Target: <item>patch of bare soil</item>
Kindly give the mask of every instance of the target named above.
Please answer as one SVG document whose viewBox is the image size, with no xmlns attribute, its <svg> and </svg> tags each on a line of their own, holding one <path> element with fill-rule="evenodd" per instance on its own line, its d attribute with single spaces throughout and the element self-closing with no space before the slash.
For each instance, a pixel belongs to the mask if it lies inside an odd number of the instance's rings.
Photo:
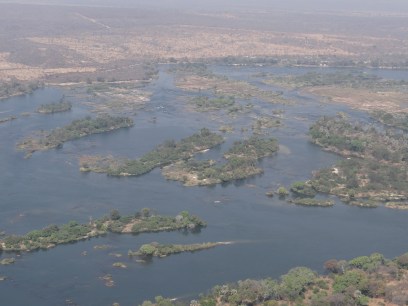
<svg viewBox="0 0 408 306">
<path fill-rule="evenodd" d="M 322 87 L 316 87 L 306 88 L 302 91 L 323 97 L 325 101 L 345 104 L 355 108 L 367 111 L 380 110 L 391 112 L 398 111 L 408 111 L 408 102 L 406 98 L 406 93 L 395 91 L 376 92 L 371 90 L 365 89 L 344 88 L 332 86 L 326 86 Z"/>
</svg>

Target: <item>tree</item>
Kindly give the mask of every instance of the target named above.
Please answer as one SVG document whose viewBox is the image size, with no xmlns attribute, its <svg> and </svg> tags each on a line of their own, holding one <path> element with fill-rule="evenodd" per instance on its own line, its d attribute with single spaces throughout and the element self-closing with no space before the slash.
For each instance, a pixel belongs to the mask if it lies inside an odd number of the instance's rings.
<svg viewBox="0 0 408 306">
<path fill-rule="evenodd" d="M 117 220 L 121 219 L 120 218 L 120 214 L 118 210 L 115 209 L 111 211 L 110 214 L 110 219 L 114 221 Z"/>
<path fill-rule="evenodd" d="M 145 256 L 153 256 L 156 250 L 156 246 L 155 248 L 152 244 L 145 244 L 141 246 L 139 250 L 140 255 Z"/>
<path fill-rule="evenodd" d="M 304 267 L 298 267 L 290 270 L 287 274 L 282 276 L 282 281 L 279 289 L 279 293 L 281 297 L 286 298 L 291 300 L 295 300 L 297 298 L 305 291 L 307 286 L 313 284 L 315 280 L 316 276 L 314 272 L 308 268 Z"/>
<path fill-rule="evenodd" d="M 143 218 L 147 218 L 149 217 L 151 212 L 149 208 L 144 208 L 141 210 L 141 214 Z"/>
</svg>

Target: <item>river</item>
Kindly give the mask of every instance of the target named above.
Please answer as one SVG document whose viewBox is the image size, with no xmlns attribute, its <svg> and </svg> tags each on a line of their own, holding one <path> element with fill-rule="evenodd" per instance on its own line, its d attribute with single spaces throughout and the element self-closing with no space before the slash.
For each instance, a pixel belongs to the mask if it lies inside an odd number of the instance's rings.
<svg viewBox="0 0 408 306">
<path fill-rule="evenodd" d="M 18 119 L 0 125 L 0 232 L 20 234 L 52 224 L 62 224 L 72 220 L 87 222 L 90 217 L 98 218 L 116 208 L 125 215 L 149 206 L 161 214 L 175 215 L 184 209 L 199 216 L 209 223 L 200 233 L 188 234 L 177 232 L 133 236 L 110 234 L 104 237 L 57 247 L 51 250 L 28 253 L 17 257 L 14 265 L 0 267 L 0 275 L 6 275 L 9 279 L 0 283 L 1 304 L 8 305 L 91 305 L 111 305 L 115 302 L 125 305 L 136 305 L 157 295 L 190 299 L 218 284 L 248 278 L 277 277 L 295 266 L 306 266 L 321 272 L 324 261 L 331 258 L 346 259 L 375 252 L 393 257 L 408 251 L 407 212 L 382 208 L 368 209 L 348 206 L 336 200 L 336 205 L 331 208 L 302 207 L 290 205 L 276 197 L 270 199 L 264 195 L 269 189 L 309 178 L 313 170 L 332 165 L 340 157 L 326 152 L 308 142 L 306 134 L 309 125 L 320 116 L 343 111 L 360 120 L 369 120 L 366 114 L 337 104 L 322 104 L 311 96 L 305 96 L 295 91 L 284 91 L 286 97 L 296 100 L 296 104 L 283 106 L 254 101 L 254 112 L 263 113 L 283 108 L 282 127 L 269 130 L 270 134 L 278 139 L 283 148 L 277 155 L 263 160 L 264 174 L 241 182 L 211 187 L 185 187 L 177 182 L 166 181 L 158 169 L 141 177 L 112 178 L 102 174 L 78 172 L 78 156 L 89 154 L 110 154 L 136 158 L 168 139 L 181 139 L 204 127 L 217 130 L 221 122 L 240 125 L 248 119 L 214 118 L 205 113 L 186 112 L 184 106 L 186 93 L 176 88 L 166 66 L 161 66 L 158 80 L 147 87 L 154 94 L 147 106 L 134 117 L 135 127 L 104 134 L 94 135 L 64 144 L 62 149 L 34 153 L 30 159 L 24 159 L 24 153 L 16 150 L 16 142 L 35 130 L 49 130 L 90 114 L 89 107 L 72 97 L 73 108 L 71 112 L 49 115 L 33 113 L 40 104 L 58 101 L 65 92 L 58 88 L 45 88 L 26 96 L 14 97 L 0 102 L 0 116 L 17 115 Z M 153 241 L 164 243 L 191 243 L 233 240 L 234 244 L 194 253 L 181 254 L 143 264 L 127 257 L 127 252 Z M 222 66 L 212 68 L 216 72 L 238 80 L 246 80 L 266 90 L 269 86 L 252 77 L 259 69 L 273 73 L 302 73 L 305 68 L 255 68 Z M 225 135 L 227 142 L 199 158 L 218 156 L 235 140 L 241 137 L 239 131 Z M 107 288 L 99 278 L 107 274 L 112 275 L 116 286 Z M 126 262 L 128 268 L 122 270 L 111 266 L 116 261 Z M 397 71 L 394 77 L 398 79 L 408 79 L 408 71 Z M 110 246 L 107 250 L 97 250 L 92 247 L 103 244 Z M 392 71 L 374 72 L 392 77 Z M 111 253 L 122 253 L 123 258 L 115 258 Z M 1 258 L 15 256 L 2 253 Z M 30 112 L 30 116 L 21 116 L 25 112 Z"/>
</svg>

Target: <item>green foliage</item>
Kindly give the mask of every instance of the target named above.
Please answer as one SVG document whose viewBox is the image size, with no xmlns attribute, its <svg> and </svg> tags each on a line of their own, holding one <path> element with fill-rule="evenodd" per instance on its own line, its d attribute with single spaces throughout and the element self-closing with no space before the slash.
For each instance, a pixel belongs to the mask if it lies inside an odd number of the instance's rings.
<svg viewBox="0 0 408 306">
<path fill-rule="evenodd" d="M 198 179 L 200 184 L 213 184 L 242 179 L 258 174 L 262 173 L 262 169 L 257 167 L 258 159 L 271 155 L 279 149 L 276 139 L 272 138 L 268 139 L 263 139 L 253 136 L 248 139 L 241 141 L 236 141 L 233 145 L 224 155 L 227 162 L 222 165 L 218 165 L 213 161 L 209 160 L 203 161 L 190 160 L 178 163 L 177 165 L 173 165 L 173 170 L 164 174 L 169 179 L 174 179 L 183 181 L 186 183 L 192 175 Z M 179 173 L 186 174 L 181 176 Z"/>
<path fill-rule="evenodd" d="M 73 105 L 69 102 L 61 101 L 60 102 L 48 104 L 44 104 L 40 106 L 37 110 L 37 112 L 46 114 L 50 114 L 59 112 L 63 112 L 71 110 L 72 106 Z"/>
<path fill-rule="evenodd" d="M 404 130 L 408 130 L 408 114 L 406 113 L 392 113 L 380 110 L 371 113 L 371 116 L 375 119 L 386 125 L 393 127 L 399 128 Z"/>
<path fill-rule="evenodd" d="M 201 97 L 196 97 L 191 100 L 194 104 L 197 110 L 202 111 L 207 111 L 225 109 L 234 105 L 235 103 L 235 98 L 232 96 L 219 96 L 215 98 L 212 98 L 200 96 Z"/>
<path fill-rule="evenodd" d="M 361 269 L 367 271 L 372 271 L 376 269 L 385 262 L 385 259 L 383 255 L 378 253 L 375 253 L 369 256 L 361 256 L 353 259 L 348 262 L 348 263 L 351 267 Z"/>
<path fill-rule="evenodd" d="M 201 228 L 206 226 L 206 223 L 198 218 L 197 216 L 193 216 L 189 214 L 186 217 L 186 212 L 182 212 L 185 216 L 179 215 L 183 217 L 182 218 L 166 216 L 157 216 L 155 215 L 140 219 L 133 225 L 132 229 L 132 233 L 136 234 L 144 232 L 152 232 L 168 230 L 189 229 L 193 230 Z"/>
<path fill-rule="evenodd" d="M 368 278 L 366 273 L 360 270 L 350 270 L 341 275 L 336 275 L 334 281 L 333 288 L 334 292 L 339 293 L 343 293 L 347 291 L 353 291 L 358 290 L 363 293 L 367 292 L 368 288 Z"/>
<path fill-rule="evenodd" d="M 137 252 L 129 251 L 128 254 L 130 256 L 137 256 L 150 257 L 154 256 L 159 257 L 164 257 L 169 255 L 174 254 L 185 252 L 193 252 L 207 249 L 222 245 L 221 243 L 210 243 L 192 244 L 184 245 L 176 244 L 172 244 L 164 245 L 153 242 L 154 243 L 146 244 L 142 245 Z"/>
<path fill-rule="evenodd" d="M 381 202 L 404 200 L 408 198 L 408 153 L 408 138 L 403 134 L 390 131 L 379 131 L 371 126 L 355 123 L 351 123 L 341 116 L 335 117 L 324 117 L 318 120 L 310 129 L 310 135 L 315 143 L 345 156 L 356 156 L 364 158 L 351 158 L 338 162 L 334 169 L 322 169 L 315 174 L 311 184 L 317 191 L 337 194 L 347 201 L 354 201 L 351 203 L 363 203 L 353 200 L 358 199 L 370 200 Z M 388 205 L 394 208 L 404 208 L 397 205 Z M 361 206 L 371 206 L 369 201 Z"/>
<path fill-rule="evenodd" d="M 330 207 L 334 205 L 334 201 L 332 200 L 321 200 L 309 198 L 296 198 L 288 201 L 289 202 L 297 205 L 308 206 L 309 206 Z"/>
<path fill-rule="evenodd" d="M 33 92 L 44 85 L 37 81 L 29 82 L 23 82 L 16 79 L 13 79 L 9 81 L 4 81 L 0 82 L 0 99 L 2 98 L 6 98 L 11 96 L 25 94 L 29 94 Z"/>
<path fill-rule="evenodd" d="M 331 275 L 330 277 L 318 276 L 308 268 L 301 267 L 290 270 L 287 274 L 282 276 L 280 282 L 270 279 L 254 280 L 248 279 L 234 283 L 215 286 L 207 296 L 201 296 L 199 301 L 192 301 L 190 305 L 212 306 L 217 305 L 229 305 L 233 306 L 246 305 L 282 306 L 294 305 L 298 306 L 305 305 L 319 306 L 348 305 L 365 306 L 375 304 L 384 305 L 388 302 L 394 305 L 405 305 L 408 301 L 406 280 L 400 276 L 405 275 L 407 271 L 406 267 L 400 268 L 386 259 L 380 254 L 376 253 L 369 256 L 362 256 L 351 260 L 348 265 L 346 261 L 329 260 L 327 266 L 335 267 L 337 272 L 342 274 Z M 379 265 L 374 269 L 365 267 L 374 263 Z M 383 299 L 384 304 L 378 300 L 374 301 L 370 298 Z M 153 304 L 145 304 L 148 306 Z"/>
<path fill-rule="evenodd" d="M 93 134 L 108 132 L 117 129 L 129 127 L 133 126 L 133 119 L 126 117 L 114 117 L 109 115 L 105 115 L 93 119 L 89 116 L 83 119 L 75 120 L 68 125 L 53 130 L 42 137 L 37 139 L 29 138 L 18 144 L 18 148 L 24 149 L 30 152 L 34 152 L 40 150 L 45 150 L 62 146 L 64 142 L 76 139 Z"/>
<path fill-rule="evenodd" d="M 222 143 L 224 139 L 220 135 L 213 133 L 204 127 L 199 132 L 181 140 L 180 142 L 168 141 L 158 147 L 154 150 L 146 154 L 137 160 L 128 160 L 124 162 L 124 164 L 118 167 L 108 168 L 106 172 L 110 175 L 120 175 L 124 173 L 128 175 L 138 176 L 149 172 L 158 167 L 162 167 L 180 160 L 191 158 L 191 156 L 203 150 L 212 148 Z"/>
<path fill-rule="evenodd" d="M 112 210 L 110 213 L 110 219 L 114 221 L 117 220 L 121 219 L 120 218 L 120 214 L 119 211 L 115 209 L 116 210 Z"/>
<path fill-rule="evenodd" d="M 310 197 L 314 197 L 316 194 L 317 193 L 314 187 L 308 182 L 304 182 L 298 181 L 299 182 L 295 182 L 291 185 L 290 189 L 295 195 L 299 196 Z"/>
<path fill-rule="evenodd" d="M 120 233 L 129 232 L 128 226 L 132 226 L 132 233 L 167 231 L 171 231 L 183 229 L 188 230 L 198 230 L 207 224 L 196 216 L 190 215 L 187 211 L 182 212 L 181 218 L 168 216 L 153 216 L 143 217 L 142 213 L 134 215 L 120 216 L 119 212 L 115 211 L 111 212 L 110 216 L 106 216 L 87 224 L 80 224 L 74 220 L 62 226 L 50 225 L 41 230 L 34 230 L 22 236 L 17 236 L 13 235 L 7 236 L 0 240 L 0 245 L 3 241 L 5 251 L 29 251 L 39 249 L 47 249 L 60 244 L 70 243 L 103 235 L 109 232 Z"/>
<path fill-rule="evenodd" d="M 404 268 L 408 268 L 408 253 L 404 253 L 406 254 L 401 255 L 396 258 L 396 261 L 398 265 Z"/>
<path fill-rule="evenodd" d="M 287 189 L 284 187 L 282 186 L 277 189 L 277 193 L 279 196 L 280 197 L 284 197 L 288 195 L 289 195 L 289 193 Z"/>
<path fill-rule="evenodd" d="M 316 279 L 316 275 L 313 271 L 308 268 L 303 267 L 299 267 L 290 270 L 287 274 L 281 277 L 282 280 L 280 285 L 279 292 L 280 296 L 290 300 L 294 300 L 300 296 L 306 289 L 309 286 L 314 283 L 315 279 Z"/>
<path fill-rule="evenodd" d="M 143 244 L 139 249 L 139 251 L 138 251 L 141 256 L 153 256 L 156 250 L 156 247 L 150 244 Z"/>
</svg>

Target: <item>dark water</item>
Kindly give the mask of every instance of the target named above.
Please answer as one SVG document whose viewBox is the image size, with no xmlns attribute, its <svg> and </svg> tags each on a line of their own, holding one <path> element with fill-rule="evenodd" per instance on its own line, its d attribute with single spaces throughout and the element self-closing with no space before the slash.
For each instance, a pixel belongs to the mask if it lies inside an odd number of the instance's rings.
<svg viewBox="0 0 408 306">
<path fill-rule="evenodd" d="M 175 88 L 171 77 L 162 66 L 159 80 L 149 87 L 154 92 L 151 103 L 134 118 L 135 126 L 130 129 L 92 136 L 65 144 L 62 149 L 36 153 L 29 159 L 15 149 L 16 142 L 34 130 L 56 128 L 89 114 L 89 110 L 78 100 L 73 100 L 74 107 L 71 112 L 47 116 L 34 113 L 27 117 L 21 116 L 21 112 L 32 112 L 41 104 L 58 100 L 64 92 L 52 88 L 36 91 L 33 95 L 13 98 L 0 103 L 0 116 L 18 115 L 19 119 L 0 125 L 0 229 L 10 233 L 21 233 L 53 223 L 60 224 L 73 220 L 85 222 L 91 217 L 97 218 L 116 208 L 124 214 L 134 212 L 144 207 L 150 207 L 164 214 L 174 215 L 183 210 L 199 215 L 208 222 L 208 227 L 196 234 L 168 233 L 138 235 L 113 235 L 19 256 L 15 265 L 0 267 L 0 274 L 10 278 L 0 284 L 1 305 L 65 305 L 67 299 L 82 305 L 111 305 L 114 301 L 124 305 L 136 305 L 157 295 L 191 298 L 217 284 L 246 278 L 277 277 L 295 266 L 307 266 L 320 271 L 325 260 L 332 258 L 349 258 L 378 251 L 390 257 L 406 252 L 408 247 L 407 212 L 383 209 L 362 209 L 337 202 L 334 208 L 310 208 L 291 206 L 276 198 L 266 198 L 265 193 L 268 189 L 309 178 L 313 170 L 333 164 L 339 157 L 324 152 L 309 143 L 305 135 L 309 125 L 321 115 L 345 111 L 362 120 L 368 120 L 366 115 L 339 105 L 322 105 L 312 97 L 302 96 L 295 92 L 285 92 L 286 96 L 297 100 L 297 105 L 283 106 L 254 101 L 254 113 L 271 114 L 274 109 L 284 109 L 283 127 L 270 130 L 270 134 L 278 138 L 283 148 L 276 156 L 263 160 L 264 174 L 242 182 L 214 187 L 184 187 L 180 183 L 166 181 L 157 170 L 144 176 L 135 178 L 113 178 L 100 174 L 83 174 L 78 171 L 78 156 L 85 154 L 109 154 L 133 157 L 141 156 L 168 138 L 179 139 L 189 135 L 203 127 L 217 130 L 221 124 L 244 125 L 249 127 L 251 123 L 247 117 L 232 118 L 185 112 L 185 94 Z M 138 249 L 141 244 L 154 241 L 165 243 L 193 243 L 211 241 L 235 241 L 235 244 L 192 254 L 183 254 L 155 260 L 148 264 L 141 264 L 127 257 L 127 251 Z M 269 88 L 250 76 L 258 70 L 247 68 L 217 67 L 216 72 L 228 75 L 235 79 L 247 80 L 265 89 Z M 219 158 L 233 140 L 243 137 L 238 127 L 233 134 L 226 134 L 227 142 L 220 147 L 205 154 L 200 158 Z M 113 276 L 115 287 L 107 288 L 99 277 L 109 273 Z M 111 267 L 115 261 L 125 262 L 129 269 L 122 270 Z M 111 247 L 107 250 L 94 250 L 93 245 L 106 244 Z M 112 252 L 124 254 L 121 259 L 110 256 Z M 398 78 L 407 78 L 408 73 L 399 71 Z M 292 73 L 300 73 L 295 69 L 288 69 Z M 156 123 L 150 122 L 153 117 L 158 118 Z M 13 254 L 1 254 L 5 258 Z M 87 256 L 80 255 L 86 250 Z"/>
</svg>

